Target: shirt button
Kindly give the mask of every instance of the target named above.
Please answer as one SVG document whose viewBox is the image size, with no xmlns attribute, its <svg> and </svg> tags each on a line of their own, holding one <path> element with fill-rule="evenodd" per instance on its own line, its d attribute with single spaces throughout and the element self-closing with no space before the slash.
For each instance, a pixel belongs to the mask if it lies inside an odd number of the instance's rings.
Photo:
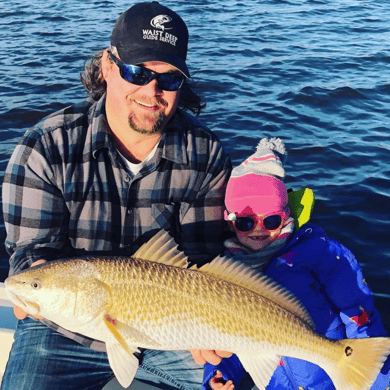
<svg viewBox="0 0 390 390">
<path fill-rule="evenodd" d="M 134 210 L 131 209 L 127 210 L 127 214 L 131 215 L 133 211 Z"/>
<path fill-rule="evenodd" d="M 126 176 L 125 178 L 125 182 L 130 182 L 130 176 Z"/>
</svg>

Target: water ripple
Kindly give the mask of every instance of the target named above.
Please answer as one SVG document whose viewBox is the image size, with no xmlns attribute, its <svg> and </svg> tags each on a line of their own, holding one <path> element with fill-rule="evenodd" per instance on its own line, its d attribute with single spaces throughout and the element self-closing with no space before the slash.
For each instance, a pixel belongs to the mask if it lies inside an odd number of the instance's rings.
<svg viewBox="0 0 390 390">
<path fill-rule="evenodd" d="M 164 4 L 176 10 L 188 24 L 190 35 L 188 58 L 189 67 L 209 106 L 201 117 L 219 136 L 236 164 L 253 151 L 257 140 L 263 137 L 282 136 L 289 150 L 286 167 L 288 187 L 296 188 L 307 185 L 315 190 L 316 198 L 313 221 L 321 225 L 328 234 L 338 239 L 352 249 L 363 266 L 367 281 L 372 286 L 385 322 L 390 330 L 389 294 L 390 244 L 388 239 L 390 192 L 390 133 L 388 116 L 390 111 L 389 52 L 390 2 L 347 0 L 334 1 L 326 0 L 266 0 L 259 2 L 225 0 L 222 5 L 210 0 L 200 0 L 196 2 L 166 0 Z M 84 97 L 85 93 L 79 82 L 79 73 L 92 52 L 107 47 L 113 23 L 128 5 L 127 1 L 75 1 L 36 0 L 33 6 L 26 8 L 25 1 L 3 1 L 0 13 L 0 36 L 4 55 L 0 59 L 2 74 L 0 81 L 0 128 L 2 135 L 0 150 L 0 165 L 1 177 L 14 146 L 22 134 L 44 116 Z M 0 245 L 0 261 L 5 266 L 7 256 Z M 5 239 L 5 231 L 0 230 L 0 242 Z"/>
</svg>

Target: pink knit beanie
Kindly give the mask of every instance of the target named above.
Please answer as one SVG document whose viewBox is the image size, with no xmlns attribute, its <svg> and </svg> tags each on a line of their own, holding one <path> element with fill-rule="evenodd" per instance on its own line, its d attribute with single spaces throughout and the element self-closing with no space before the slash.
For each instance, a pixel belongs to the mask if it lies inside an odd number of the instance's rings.
<svg viewBox="0 0 390 390">
<path fill-rule="evenodd" d="M 228 213 L 233 213 L 237 215 L 269 214 L 283 210 L 287 205 L 288 197 L 286 188 L 282 180 L 284 177 L 284 171 L 280 157 L 286 157 L 286 152 L 285 147 L 280 139 L 273 138 L 269 140 L 263 138 L 259 143 L 254 154 L 249 157 L 237 167 L 233 169 L 232 173 L 227 185 L 225 199 L 225 203 Z"/>
</svg>

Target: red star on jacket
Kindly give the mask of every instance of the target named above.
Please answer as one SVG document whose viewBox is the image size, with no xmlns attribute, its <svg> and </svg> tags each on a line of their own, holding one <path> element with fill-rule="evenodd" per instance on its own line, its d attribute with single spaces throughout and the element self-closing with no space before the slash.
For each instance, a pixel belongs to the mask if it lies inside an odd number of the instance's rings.
<svg viewBox="0 0 390 390">
<path fill-rule="evenodd" d="M 349 319 L 359 325 L 357 326 L 360 327 L 370 322 L 370 317 L 371 313 L 370 312 L 366 312 L 362 307 L 362 312 L 361 314 L 356 316 L 350 317 L 351 318 Z"/>
</svg>

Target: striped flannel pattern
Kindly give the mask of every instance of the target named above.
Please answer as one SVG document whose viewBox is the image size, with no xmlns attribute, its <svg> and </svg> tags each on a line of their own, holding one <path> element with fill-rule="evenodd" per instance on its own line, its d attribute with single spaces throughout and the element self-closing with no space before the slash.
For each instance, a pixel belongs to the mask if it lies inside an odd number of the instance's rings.
<svg viewBox="0 0 390 390">
<path fill-rule="evenodd" d="M 37 259 L 52 260 L 89 254 L 110 255 L 131 255 L 161 228 L 169 231 L 193 263 L 200 265 L 209 261 L 223 250 L 221 238 L 224 231 L 223 212 L 224 190 L 231 171 L 230 158 L 224 151 L 218 138 L 195 118 L 187 113 L 178 110 L 169 122 L 154 156 L 133 179 L 129 174 L 116 150 L 105 116 L 105 95 L 99 101 L 87 100 L 51 115 L 26 132 L 15 149 L 6 170 L 3 186 L 3 212 L 7 232 L 6 249 L 10 256 L 10 274 L 26 269 Z"/>
</svg>

